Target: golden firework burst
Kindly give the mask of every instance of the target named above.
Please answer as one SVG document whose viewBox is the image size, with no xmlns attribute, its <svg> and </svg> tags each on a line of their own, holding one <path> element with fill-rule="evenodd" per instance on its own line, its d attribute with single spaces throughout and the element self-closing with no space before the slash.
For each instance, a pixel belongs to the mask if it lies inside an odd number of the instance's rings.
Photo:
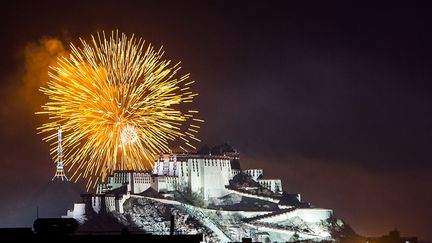
<svg viewBox="0 0 432 243">
<path fill-rule="evenodd" d="M 60 125 L 63 131 L 64 165 L 73 173 L 71 177 L 76 181 L 80 178 L 87 179 L 87 188 L 94 187 L 96 183 L 113 171 L 126 169 L 141 170 L 151 169 L 154 157 L 163 152 L 169 152 L 171 143 L 181 141 L 185 146 L 178 146 L 187 152 L 187 147 L 195 149 L 191 142 L 200 140 L 195 136 L 200 127 L 196 124 L 203 121 L 194 117 L 196 110 L 185 110 L 185 103 L 191 103 L 197 94 L 190 90 L 194 81 L 189 81 L 189 75 L 178 75 L 180 66 L 162 58 L 164 53 L 161 48 L 157 50 L 145 41 L 114 32 L 108 37 L 103 32 L 91 37 L 90 43 L 80 38 L 81 46 L 70 45 L 71 52 L 68 57 L 59 58 L 56 66 L 52 67 L 49 73 L 50 79 L 46 87 L 41 87 L 40 91 L 47 95 L 48 101 L 37 114 L 47 114 L 50 121 L 38 127 L 39 133 L 49 134 L 42 140 L 52 143 L 51 151 L 54 155 L 56 148 L 56 131 Z"/>
</svg>

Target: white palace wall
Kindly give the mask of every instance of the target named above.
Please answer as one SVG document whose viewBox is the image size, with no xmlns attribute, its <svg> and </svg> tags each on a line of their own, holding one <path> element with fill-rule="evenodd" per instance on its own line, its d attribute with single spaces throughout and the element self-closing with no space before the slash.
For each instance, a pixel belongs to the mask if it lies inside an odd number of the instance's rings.
<svg viewBox="0 0 432 243">
<path fill-rule="evenodd" d="M 205 200 L 212 197 L 218 197 L 226 195 L 226 191 L 225 186 L 229 184 L 229 180 L 231 177 L 231 166 L 229 158 L 224 156 L 191 155 L 175 154 L 171 154 L 169 155 L 161 155 L 154 165 L 153 173 L 158 176 L 173 176 L 178 177 L 177 186 L 183 187 L 181 189 L 191 190 L 193 192 L 202 194 Z M 167 190 L 160 185 L 160 180 L 158 185 L 156 182 L 152 186 L 156 191 Z"/>
</svg>

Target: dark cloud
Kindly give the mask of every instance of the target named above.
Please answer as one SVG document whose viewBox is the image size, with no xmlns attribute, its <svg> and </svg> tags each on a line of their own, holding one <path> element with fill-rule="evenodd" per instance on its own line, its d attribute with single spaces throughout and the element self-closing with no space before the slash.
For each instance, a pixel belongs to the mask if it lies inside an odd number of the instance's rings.
<svg viewBox="0 0 432 243">
<path fill-rule="evenodd" d="M 305 198 L 315 204 L 334 208 L 334 212 L 365 234 L 382 234 L 396 226 L 407 233 L 432 240 L 432 236 L 426 228 L 431 200 L 429 175 L 432 171 L 430 149 L 432 138 L 431 81 L 432 47 L 432 18 L 428 6 L 389 5 L 357 6 L 324 3 L 306 4 L 285 4 L 273 2 L 262 5 L 239 1 L 234 3 L 228 1 L 205 5 L 201 3 L 151 3 L 110 1 L 67 4 L 49 1 L 35 5 L 23 3 L 5 7 L 0 16 L 2 33 L 0 53 L 1 153 L 0 191 L 10 195 L 0 203 L 2 211 L 9 210 L 30 191 L 35 191 L 49 179 L 53 170 L 47 146 L 34 131 L 41 121 L 31 111 L 40 98 L 36 91 L 23 98 L 21 90 L 34 90 L 38 85 L 25 86 L 25 73 L 38 80 L 43 79 L 43 73 L 26 68 L 26 50 L 33 46 L 32 52 L 52 57 L 64 51 L 70 41 L 77 42 L 79 36 L 87 38 L 99 30 L 109 31 L 115 29 L 140 36 L 157 46 L 164 45 L 166 56 L 176 61 L 181 60 L 184 70 L 191 72 L 200 93 L 197 105 L 205 121 L 200 137 L 209 144 L 230 142 L 244 154 L 246 165 L 264 167 L 268 175 L 282 177 L 286 190 L 303 192 Z M 52 55 L 41 41 L 49 35 L 64 46 Z M 36 62 L 43 68 L 46 62 Z M 32 186 L 22 189 L 24 183 Z"/>
</svg>

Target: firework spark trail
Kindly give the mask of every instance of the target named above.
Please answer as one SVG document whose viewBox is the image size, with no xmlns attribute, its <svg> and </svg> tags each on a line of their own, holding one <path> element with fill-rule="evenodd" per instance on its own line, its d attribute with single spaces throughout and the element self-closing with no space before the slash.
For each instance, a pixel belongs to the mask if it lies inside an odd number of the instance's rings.
<svg viewBox="0 0 432 243">
<path fill-rule="evenodd" d="M 179 76 L 179 63 L 171 65 L 171 61 L 162 59 L 163 53 L 162 48 L 156 50 L 150 45 L 146 46 L 143 40 L 113 32 L 108 38 L 103 31 L 92 37 L 90 44 L 81 38 L 82 48 L 71 44 L 71 53 L 69 57 L 61 57 L 49 73 L 50 80 L 46 87 L 41 87 L 40 91 L 47 95 L 49 100 L 37 114 L 47 114 L 50 121 L 38 127 L 39 133 L 49 134 L 43 140 L 51 143 L 51 154 L 56 150 L 56 131 L 61 125 L 64 135 L 63 144 L 65 153 L 64 164 L 73 173 L 71 177 L 76 181 L 81 178 L 87 179 L 87 188 L 94 187 L 98 181 L 102 180 L 112 171 L 122 169 L 145 170 L 151 168 L 154 157 L 162 152 L 170 152 L 170 142 L 180 141 L 188 147 L 195 149 L 190 140 L 201 141 L 194 135 L 200 127 L 196 124 L 202 120 L 193 117 L 199 112 L 195 110 L 182 111 L 178 108 L 184 103 L 191 103 L 197 94 L 189 90 L 194 81 L 188 81 L 189 75 Z M 183 145 L 178 147 L 186 151 Z"/>
</svg>

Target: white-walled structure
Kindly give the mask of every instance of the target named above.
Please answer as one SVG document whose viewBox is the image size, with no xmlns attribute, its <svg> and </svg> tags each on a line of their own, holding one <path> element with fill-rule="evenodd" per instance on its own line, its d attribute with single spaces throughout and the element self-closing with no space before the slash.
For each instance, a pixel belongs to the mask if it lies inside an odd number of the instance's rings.
<svg viewBox="0 0 432 243">
<path fill-rule="evenodd" d="M 244 173 L 248 175 L 252 177 L 251 178 L 255 180 L 256 181 L 257 181 L 259 177 L 263 175 L 263 170 L 261 169 L 245 169 L 247 170 L 243 170 L 243 174 Z"/>
<path fill-rule="evenodd" d="M 165 154 L 160 156 L 154 165 L 153 174 L 158 177 L 163 176 L 170 176 L 177 177 L 177 185 L 183 189 L 189 190 L 195 193 L 202 194 L 204 199 L 207 200 L 213 197 L 220 197 L 227 194 L 225 187 L 229 185 L 229 181 L 232 177 L 231 168 L 230 157 L 226 156 L 198 155 L 194 154 Z M 162 187 L 158 186 L 155 190 L 160 191 Z"/>
<path fill-rule="evenodd" d="M 263 179 L 264 175 L 263 173 L 263 169 L 247 169 L 242 172 L 248 175 L 262 186 L 270 190 L 275 193 L 281 193 L 283 192 L 282 187 L 282 183 L 280 179 Z"/>
<path fill-rule="evenodd" d="M 179 178 L 175 176 L 155 175 L 151 177 L 151 188 L 159 192 L 168 192 L 176 190 L 178 183 Z"/>
<path fill-rule="evenodd" d="M 296 217 L 300 218 L 304 221 L 310 223 L 315 223 L 320 222 L 320 221 L 329 219 L 333 214 L 333 210 L 329 209 L 315 208 L 300 208 L 288 212 L 261 218 L 261 219 L 256 220 L 257 222 L 272 223 L 276 223 L 282 225 L 283 225 L 290 222 L 289 219 Z"/>
<path fill-rule="evenodd" d="M 238 152 L 232 152 L 224 155 L 206 155 L 182 153 L 164 154 L 160 155 L 154 164 L 152 173 L 144 171 L 116 171 L 107 178 L 107 182 L 98 184 L 96 194 L 125 193 L 138 194 L 145 191 L 150 187 L 159 192 L 168 192 L 178 190 L 189 191 L 203 195 L 204 200 L 220 197 L 228 194 L 226 188 L 233 177 L 242 172 L 250 176 L 262 186 L 276 193 L 282 193 L 282 184 L 280 179 L 257 179 L 263 177 L 263 169 L 247 169 L 242 171 L 241 169 L 233 169 L 231 164 L 234 160 L 238 167 L 240 158 Z"/>
<path fill-rule="evenodd" d="M 96 190 L 96 194 L 103 194 L 110 191 L 123 187 L 121 186 L 126 186 L 128 192 L 135 194 L 141 193 L 151 187 L 151 173 L 144 171 L 115 171 L 112 175 L 107 178 L 107 183 L 102 183 L 98 184 Z"/>
<path fill-rule="evenodd" d="M 275 193 L 282 193 L 282 183 L 280 179 L 258 179 L 257 182 L 262 186 L 270 190 Z"/>
<path fill-rule="evenodd" d="M 231 169 L 231 174 L 230 179 L 231 179 L 235 176 L 241 173 L 241 170 L 239 169 Z"/>
<path fill-rule="evenodd" d="M 83 223 L 86 219 L 85 209 L 85 203 L 75 203 L 74 206 L 73 210 L 68 209 L 67 211 L 67 215 L 66 216 L 62 216 L 62 218 L 72 218 L 76 219 L 79 223 Z"/>
</svg>

